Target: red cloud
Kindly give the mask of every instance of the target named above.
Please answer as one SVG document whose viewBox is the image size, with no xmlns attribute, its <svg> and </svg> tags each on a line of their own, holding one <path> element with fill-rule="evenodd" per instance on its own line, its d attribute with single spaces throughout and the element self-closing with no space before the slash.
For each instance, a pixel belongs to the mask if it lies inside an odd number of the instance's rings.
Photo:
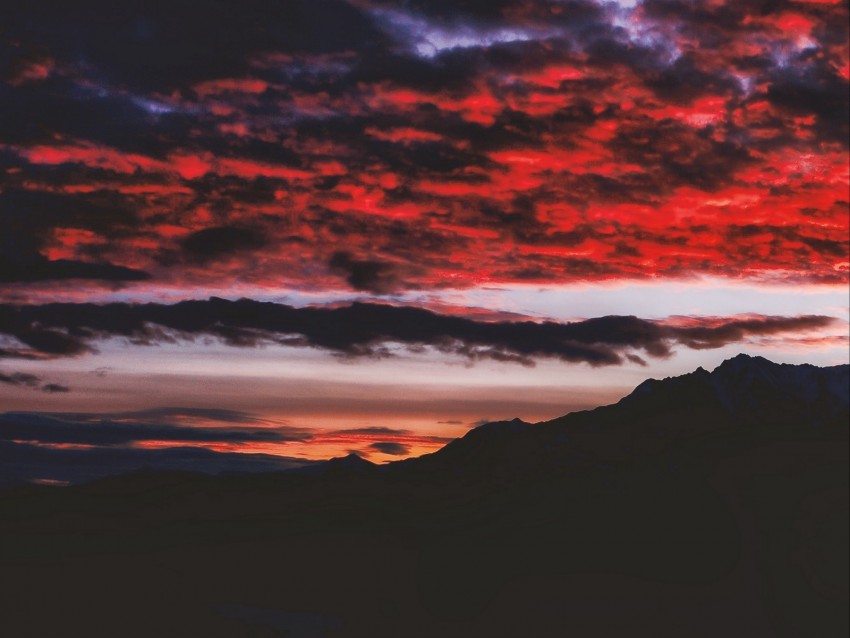
<svg viewBox="0 0 850 638">
<path fill-rule="evenodd" d="M 30 236 L 28 249 L 50 259 L 110 259 L 156 275 L 164 285 L 335 287 L 350 285 L 329 263 L 340 249 L 376 267 L 390 263 L 404 271 L 398 287 L 471 286 L 487 283 L 677 277 L 705 274 L 759 280 L 847 283 L 850 260 L 845 106 L 848 62 L 844 4 L 796 1 L 785 8 L 757 13 L 735 3 L 708 3 L 671 10 L 669 3 L 644 3 L 632 12 L 605 5 L 593 14 L 594 30 L 572 32 L 567 9 L 544 16 L 550 35 L 522 42 L 464 44 L 423 61 L 387 48 L 377 60 L 348 51 L 320 54 L 269 51 L 251 56 L 242 72 L 221 71 L 223 77 L 194 78 L 172 93 L 139 95 L 68 75 L 65 80 L 96 103 L 103 96 L 128 103 L 130 125 L 141 121 L 144 133 L 118 134 L 108 126 L 86 129 L 87 117 L 60 135 L 39 122 L 39 135 L 4 145 L 22 165 L 9 168 L 4 192 L 24 192 Z M 202 266 L 182 257 L 184 237 L 208 229 L 232 229 L 261 238 L 248 252 L 219 250 Z M 22 91 L 46 84 L 34 81 L 67 73 L 68 63 L 44 57 L 45 69 L 31 65 Z M 518 25 L 533 26 L 540 17 L 535 3 L 519 3 L 507 12 Z M 68 211 L 51 213 L 65 197 Z"/>
</svg>

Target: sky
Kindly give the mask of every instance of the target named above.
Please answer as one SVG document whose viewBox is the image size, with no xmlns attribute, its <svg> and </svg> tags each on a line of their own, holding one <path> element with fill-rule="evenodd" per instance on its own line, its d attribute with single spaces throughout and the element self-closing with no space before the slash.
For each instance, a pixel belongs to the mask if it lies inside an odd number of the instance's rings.
<svg viewBox="0 0 850 638">
<path fill-rule="evenodd" d="M 534 422 L 616 401 L 645 379 L 682 374 L 745 352 L 783 363 L 847 364 L 850 311 L 850 162 L 848 158 L 848 2 L 840 0 L 287 0 L 106 2 L 31 0 L 0 5 L 0 448 L 21 451 L 134 452 L 188 448 L 316 460 L 353 452 L 379 463 L 433 451 L 482 422 L 517 417 Z"/>
</svg>

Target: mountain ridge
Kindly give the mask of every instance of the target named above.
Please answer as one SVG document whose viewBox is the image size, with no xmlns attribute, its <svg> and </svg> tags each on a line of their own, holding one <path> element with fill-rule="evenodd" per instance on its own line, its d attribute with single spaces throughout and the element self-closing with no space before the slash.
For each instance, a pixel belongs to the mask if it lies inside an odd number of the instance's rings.
<svg viewBox="0 0 850 638">
<path fill-rule="evenodd" d="M 661 380 L 651 378 L 641 383 L 621 401 L 628 401 L 630 397 L 639 396 L 666 382 L 675 384 L 675 379 L 690 378 L 703 379 L 713 387 L 719 400 L 730 412 L 755 406 L 741 401 L 742 390 L 749 390 L 758 385 L 771 385 L 784 392 L 788 392 L 808 403 L 825 401 L 846 407 L 850 402 L 850 391 L 847 386 L 850 381 L 850 365 L 844 364 L 826 367 L 821 367 L 810 364 L 797 364 L 775 363 L 763 357 L 740 354 L 724 361 L 710 372 L 701 367 L 690 373 Z"/>
<path fill-rule="evenodd" d="M 850 364 L 822 367 L 806 364 L 775 363 L 762 357 L 740 354 L 722 362 L 710 372 L 701 367 L 686 374 L 659 379 L 648 378 L 615 403 L 565 415 L 533 424 L 519 418 L 483 423 L 431 454 L 379 465 L 355 455 L 320 461 L 308 461 L 271 456 L 216 453 L 202 448 L 173 448 L 151 451 L 118 448 L 101 450 L 55 450 L 12 443 L 0 443 L 0 483 L 7 486 L 24 483 L 28 472 L 45 484 L 77 484 L 145 470 L 151 473 L 181 470 L 211 474 L 279 472 L 329 477 L 422 473 L 453 475 L 476 473 L 490 478 L 516 471 L 533 471 L 531 459 L 551 465 L 561 462 L 580 464 L 611 457 L 616 449 L 632 448 L 634 455 L 678 444 L 694 436 L 702 436 L 734 424 L 745 427 L 764 422 L 795 422 L 812 428 L 847 417 L 850 400 Z M 63 423 L 48 415 L 7 413 L 0 430 L 10 436 L 32 422 L 50 434 L 64 429 Z M 116 437 L 127 436 L 120 427 L 97 435 Z"/>
<path fill-rule="evenodd" d="M 583 638 L 641 634 L 661 638 L 732 636 L 751 638 L 843 637 L 847 635 L 848 428 L 846 403 L 830 389 L 840 389 L 847 370 L 776 368 L 769 362 L 741 359 L 713 374 L 703 370 L 649 384 L 618 403 L 532 425 L 517 419 L 482 425 L 433 454 L 378 467 L 352 455 L 297 471 L 223 476 L 139 474 L 66 487 L 30 487 L 0 491 L 0 618 L 15 635 L 68 635 L 69 617 L 77 636 L 205 635 L 214 638 L 281 635 L 272 621 L 310 617 L 337 628 L 310 633 L 324 638 L 407 637 L 561 638 L 565 629 Z M 731 411 L 718 387 L 757 396 Z M 236 608 L 249 611 L 240 619 L 221 611 Z"/>
<path fill-rule="evenodd" d="M 518 420 L 493 422 L 479 426 L 432 454 L 391 464 L 409 468 L 418 467 L 434 472 L 446 472 L 452 475 L 468 473 L 457 464 L 475 463 L 474 473 L 508 475 L 520 469 L 517 459 L 526 459 L 523 471 L 535 471 L 530 465 L 556 465 L 563 462 L 579 465 L 653 453 L 684 444 L 688 439 L 710 436 L 731 427 L 758 429 L 775 425 L 814 427 L 847 420 L 850 396 L 850 364 L 822 367 L 805 364 L 778 364 L 761 357 L 740 354 L 723 362 L 710 373 L 701 367 L 692 372 L 659 380 L 649 378 L 616 403 L 576 412 L 533 424 Z"/>
</svg>

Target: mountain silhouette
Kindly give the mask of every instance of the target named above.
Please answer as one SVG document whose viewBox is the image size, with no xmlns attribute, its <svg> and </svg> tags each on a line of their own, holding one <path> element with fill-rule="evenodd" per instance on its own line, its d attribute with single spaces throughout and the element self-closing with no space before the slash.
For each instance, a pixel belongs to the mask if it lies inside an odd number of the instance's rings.
<svg viewBox="0 0 850 638">
<path fill-rule="evenodd" d="M 547 465 L 562 467 L 566 464 L 585 467 L 600 462 L 662 452 L 695 437 L 738 431 L 739 437 L 753 436 L 772 423 L 778 427 L 817 426 L 839 423 L 847 418 L 850 393 L 850 365 L 842 365 L 825 368 L 808 365 L 777 364 L 763 358 L 741 354 L 724 362 L 712 372 L 699 368 L 691 373 L 662 380 L 648 379 L 616 404 L 570 414 L 534 425 L 518 420 L 489 423 L 478 427 L 433 454 L 396 464 L 408 470 L 431 470 L 452 475 L 458 473 L 495 475 L 501 473 L 512 475 L 527 471 L 535 472 Z"/>
<path fill-rule="evenodd" d="M 21 487 L 0 492 L 0 627 L 13 636 L 247 636 L 404 637 L 717 636 L 845 636 L 848 632 L 848 366 L 777 365 L 763 358 L 740 355 L 711 370 L 644 382 L 618 403 L 532 425 L 517 419 L 481 425 L 431 455 L 379 466 L 353 455 L 285 472 L 220 476 L 150 473 L 113 477 L 65 488 Z"/>
<path fill-rule="evenodd" d="M 361 475 L 370 473 L 379 470 L 379 466 L 352 452 L 343 457 L 336 457 L 324 462 L 320 462 L 291 470 L 299 473 L 326 476 L 334 476 Z"/>
</svg>

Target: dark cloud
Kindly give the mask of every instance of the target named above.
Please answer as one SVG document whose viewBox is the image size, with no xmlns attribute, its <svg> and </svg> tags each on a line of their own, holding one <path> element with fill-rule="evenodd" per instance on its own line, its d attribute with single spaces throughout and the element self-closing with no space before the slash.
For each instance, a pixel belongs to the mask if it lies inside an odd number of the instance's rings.
<svg viewBox="0 0 850 638">
<path fill-rule="evenodd" d="M 55 383 L 48 383 L 43 386 L 42 389 L 44 392 L 53 393 L 66 393 L 72 390 L 67 386 Z"/>
<path fill-rule="evenodd" d="M 672 65 L 663 67 L 656 73 L 650 74 L 647 79 L 646 85 L 665 101 L 670 101 L 690 103 L 693 99 L 706 94 L 734 94 L 738 89 L 738 84 L 731 75 L 728 76 L 716 70 L 706 71 L 699 68 L 697 54 L 689 53 L 678 58 Z"/>
<path fill-rule="evenodd" d="M 11 87 L 0 84 L 0 133 L 6 142 L 22 144 L 52 142 L 54 133 L 60 133 L 71 139 L 80 139 L 131 152 L 161 157 L 176 146 L 191 144 L 191 130 L 198 123 L 191 115 L 174 111 L 156 114 L 146 111 L 142 98 L 116 92 L 108 92 L 91 87 L 87 90 L 68 77 L 53 77 L 45 81 L 25 86 Z M 150 100 L 148 108 L 152 108 L 156 101 Z M 158 135 L 151 135 L 152 127 L 156 129 Z"/>
<path fill-rule="evenodd" d="M 374 442 L 368 446 L 370 450 L 374 450 L 384 454 L 401 456 L 409 453 L 409 446 L 405 444 L 396 442 Z"/>
<path fill-rule="evenodd" d="M 830 320 L 824 317 L 814 316 L 803 316 L 801 317 L 767 317 L 737 320 L 733 319 L 711 326 L 701 326 L 676 328 L 676 337 L 678 341 L 687 347 L 694 349 L 709 349 L 721 347 L 726 344 L 739 342 L 750 336 L 767 336 L 779 334 L 785 332 L 795 332 L 816 329 L 830 324 Z"/>
<path fill-rule="evenodd" d="M 17 372 L 9 373 L 9 374 L 0 372 L 0 383 L 8 385 L 16 386 L 37 387 L 41 382 L 41 378 L 32 374 Z"/>
<path fill-rule="evenodd" d="M 29 441 L 42 443 L 105 446 L 126 446 L 150 441 L 157 442 L 205 444 L 220 443 L 278 443 L 309 440 L 310 435 L 303 430 L 283 427 L 265 428 L 253 426 L 234 427 L 193 425 L 172 425 L 164 421 L 161 414 L 150 420 L 144 420 L 144 413 L 140 413 L 138 419 L 130 419 L 123 415 L 102 414 L 86 418 L 73 414 L 3 413 L 0 417 L 0 439 L 7 441 Z"/>
<path fill-rule="evenodd" d="M 210 78 L 231 77 L 248 71 L 252 58 L 267 52 L 318 54 L 367 48 L 382 39 L 366 16 L 346 2 L 339 0 L 293 0 L 285 2 L 270 0 L 246 0 L 237 7 L 226 3 L 212 3 L 202 8 L 190 0 L 157 0 L 124 6 L 105 0 L 83 0 L 71 6 L 59 0 L 39 0 L 35 2 L 4 2 L 0 17 L 6 36 L 24 42 L 29 48 L 38 47 L 48 54 L 85 68 L 89 67 L 115 84 L 137 89 L 166 91 Z"/>
<path fill-rule="evenodd" d="M 138 226 L 139 220 L 135 200 L 110 190 L 104 189 L 86 193 L 64 193 L 30 190 L 23 188 L 6 188 L 0 194 L 0 254 L 6 259 L 17 262 L 28 259 L 39 251 L 56 228 L 71 228 L 88 230 L 107 239 L 116 239 L 124 236 Z M 57 174 L 51 169 L 44 175 L 52 181 L 62 182 L 68 179 L 68 171 Z"/>
<path fill-rule="evenodd" d="M 330 260 L 329 265 L 333 271 L 343 276 L 348 283 L 353 289 L 367 291 L 379 294 L 390 292 L 400 287 L 401 283 L 398 278 L 397 268 L 392 264 L 370 259 L 357 259 L 345 251 L 338 251 L 333 254 Z"/>
<path fill-rule="evenodd" d="M 416 0 L 385 1 L 378 0 L 375 5 L 393 8 L 402 8 L 428 15 L 448 19 L 456 19 L 464 16 L 471 17 L 496 19 L 502 17 L 506 10 L 517 5 L 516 0 Z"/>
<path fill-rule="evenodd" d="M 652 184 L 689 184 L 711 192 L 729 182 L 738 170 L 749 161 L 749 153 L 743 145 L 724 140 L 718 141 L 708 129 L 696 130 L 692 127 L 673 120 L 656 121 L 650 118 L 622 125 L 610 147 L 625 159 L 638 164 L 643 164 L 651 171 L 658 171 Z"/>
<path fill-rule="evenodd" d="M 49 259 L 40 252 L 56 228 L 71 228 L 88 230 L 101 236 L 103 240 L 123 235 L 136 218 L 127 201 L 113 193 L 95 193 L 83 195 L 62 195 L 11 188 L 0 192 L 0 282 L 28 282 L 82 279 L 122 282 L 142 281 L 152 278 L 148 272 L 107 262 L 103 260 L 87 261 L 72 259 Z"/>
<path fill-rule="evenodd" d="M 31 282 L 55 280 L 83 279 L 120 282 L 143 281 L 151 278 L 151 274 L 139 270 L 107 263 L 93 263 L 66 259 L 50 260 L 37 256 L 31 260 L 15 262 L 4 258 L 0 254 L 0 282 Z"/>
<path fill-rule="evenodd" d="M 228 257 L 241 252 L 256 250 L 263 247 L 266 243 L 266 237 L 254 228 L 221 226 L 204 229 L 190 234 L 179 243 L 188 260 L 204 263 L 218 259 Z"/>
<path fill-rule="evenodd" d="M 805 70 L 794 68 L 783 69 L 777 72 L 767 91 L 767 98 L 771 103 L 797 117 L 815 116 L 818 137 L 825 142 L 842 144 L 845 148 L 850 140 L 850 126 L 847 115 L 850 111 L 850 93 L 846 79 L 841 77 L 836 71 L 821 59 L 806 64 Z"/>
<path fill-rule="evenodd" d="M 0 305 L 0 333 L 21 340 L 34 355 L 69 356 L 89 351 L 98 339 L 119 336 L 143 346 L 177 338 L 215 337 L 232 346 L 249 347 L 268 343 L 321 348 L 350 357 L 388 355 L 388 344 L 400 344 L 415 350 L 427 345 L 447 354 L 458 354 L 473 360 L 486 359 L 533 364 L 534 358 L 547 357 L 597 366 L 622 364 L 624 356 L 636 349 L 654 357 L 668 357 L 677 345 L 693 348 L 716 348 L 750 338 L 824 328 L 836 320 L 823 316 L 736 318 L 698 321 L 684 327 L 630 316 L 607 316 L 569 323 L 518 321 L 485 322 L 462 317 L 442 315 L 420 308 L 358 303 L 343 307 L 325 308 L 297 308 L 277 303 L 212 298 L 207 301 L 185 301 L 173 305 L 151 304 L 52 304 L 37 306 Z"/>
<path fill-rule="evenodd" d="M 90 347 L 76 335 L 70 335 L 64 332 L 50 329 L 45 330 L 35 327 L 24 327 L 20 331 L 16 331 L 13 336 L 19 340 L 25 345 L 30 347 L 34 352 L 49 356 L 73 356 L 92 351 Z"/>
</svg>

